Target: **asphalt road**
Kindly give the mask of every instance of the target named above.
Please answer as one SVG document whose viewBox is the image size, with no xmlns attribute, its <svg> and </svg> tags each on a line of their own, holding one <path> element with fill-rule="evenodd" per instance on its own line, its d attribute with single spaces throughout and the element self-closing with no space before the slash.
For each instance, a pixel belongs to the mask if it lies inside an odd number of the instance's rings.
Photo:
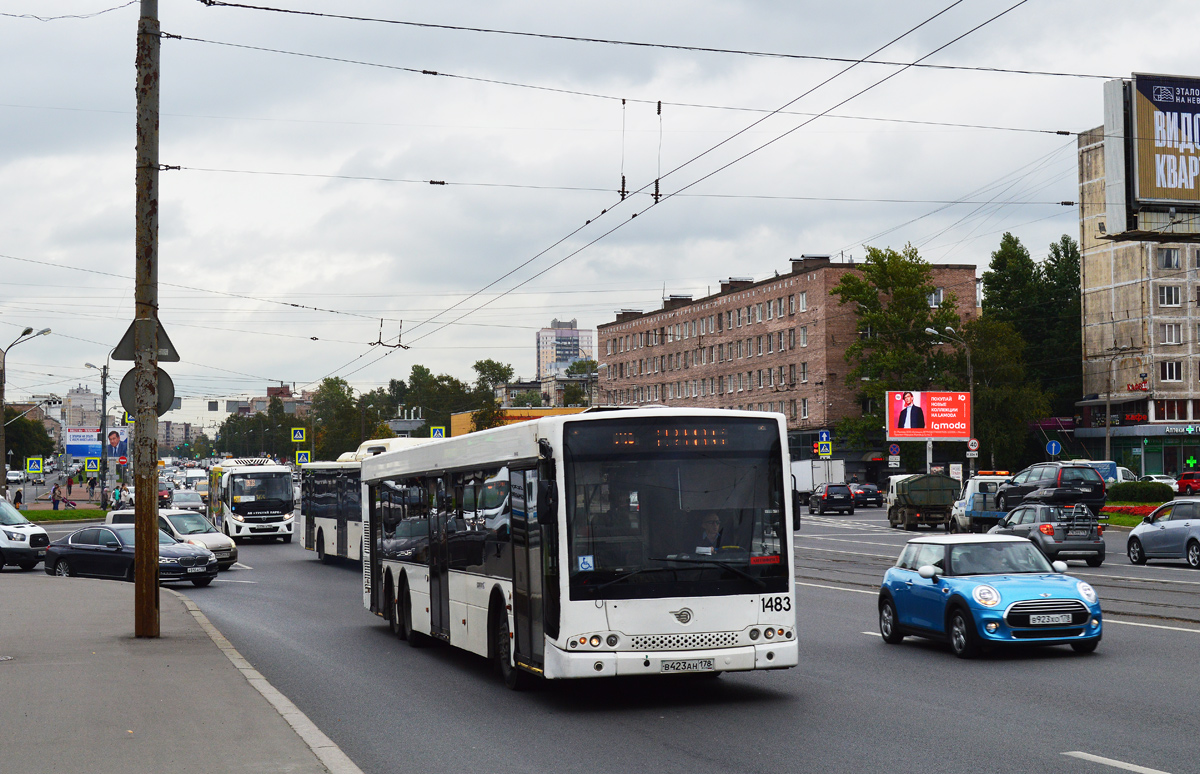
<svg viewBox="0 0 1200 774">
<path fill-rule="evenodd" d="M 1071 571 L 1097 586 L 1107 615 L 1104 643 L 1089 657 L 1062 647 L 1003 652 L 972 661 L 956 660 L 946 646 L 911 638 L 889 647 L 876 635 L 876 584 L 911 534 L 889 529 L 881 510 L 861 509 L 852 516 L 807 517 L 795 537 L 800 667 L 782 672 L 730 674 L 716 680 L 692 677 L 547 683 L 528 693 L 508 692 L 484 660 L 438 644 L 418 651 L 390 635 L 383 621 L 362 609 L 359 567 L 351 564 L 322 565 L 296 544 L 244 544 L 240 564 L 206 589 L 184 589 L 252 664 L 294 702 L 366 772 L 625 772 L 723 772 L 986 771 L 1113 772 L 1118 762 L 1174 774 L 1195 771 L 1195 652 L 1200 643 L 1199 574 L 1178 565 L 1131 566 L 1121 555 L 1125 534 L 1109 531 L 1110 559 L 1099 569 L 1072 562 Z"/>
</svg>

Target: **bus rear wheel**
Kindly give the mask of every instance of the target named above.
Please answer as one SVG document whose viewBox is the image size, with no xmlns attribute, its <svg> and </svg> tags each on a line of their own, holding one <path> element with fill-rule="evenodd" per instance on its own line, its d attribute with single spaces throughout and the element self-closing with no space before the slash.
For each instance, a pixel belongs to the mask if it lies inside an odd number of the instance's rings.
<svg viewBox="0 0 1200 774">
<path fill-rule="evenodd" d="M 532 676 L 516 667 L 511 657 L 512 640 L 506 614 L 495 629 L 494 638 L 494 651 L 498 669 L 507 688 L 516 691 L 528 690 L 532 683 Z"/>
</svg>

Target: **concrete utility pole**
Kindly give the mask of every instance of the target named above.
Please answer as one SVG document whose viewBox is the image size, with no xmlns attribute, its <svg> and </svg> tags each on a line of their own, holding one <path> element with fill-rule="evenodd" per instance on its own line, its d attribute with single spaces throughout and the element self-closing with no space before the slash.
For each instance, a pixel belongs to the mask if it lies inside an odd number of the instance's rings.
<svg viewBox="0 0 1200 774">
<path fill-rule="evenodd" d="M 157 0 L 141 0 L 137 39 L 136 67 L 137 83 L 135 300 L 134 345 L 135 428 L 132 448 L 135 506 L 135 636 L 140 637 L 158 637 L 160 632 L 157 503 L 157 491 L 158 263 L 158 218 L 160 31 Z"/>
</svg>

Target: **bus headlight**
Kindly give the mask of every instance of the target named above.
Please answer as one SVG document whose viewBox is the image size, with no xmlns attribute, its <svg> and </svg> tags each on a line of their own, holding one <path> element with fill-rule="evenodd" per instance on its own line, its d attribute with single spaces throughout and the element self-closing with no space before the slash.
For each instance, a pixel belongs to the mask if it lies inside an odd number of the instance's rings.
<svg viewBox="0 0 1200 774">
<path fill-rule="evenodd" d="M 602 641 L 600 636 L 598 634 L 590 636 L 589 644 L 593 647 L 599 647 Z"/>
<path fill-rule="evenodd" d="M 244 517 L 236 513 L 230 513 L 229 516 L 236 521 L 240 522 L 244 521 Z"/>
</svg>

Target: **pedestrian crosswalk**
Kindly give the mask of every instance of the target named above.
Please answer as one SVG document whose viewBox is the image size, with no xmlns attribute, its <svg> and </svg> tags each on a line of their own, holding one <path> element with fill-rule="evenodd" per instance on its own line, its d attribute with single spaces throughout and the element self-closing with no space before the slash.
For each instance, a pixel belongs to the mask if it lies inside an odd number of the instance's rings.
<svg viewBox="0 0 1200 774">
<path fill-rule="evenodd" d="M 850 519 L 804 515 L 801 520 L 801 526 L 808 524 L 826 527 L 833 527 L 841 529 L 848 529 L 870 531 L 892 532 L 892 528 L 885 523 L 868 522 Z"/>
</svg>

